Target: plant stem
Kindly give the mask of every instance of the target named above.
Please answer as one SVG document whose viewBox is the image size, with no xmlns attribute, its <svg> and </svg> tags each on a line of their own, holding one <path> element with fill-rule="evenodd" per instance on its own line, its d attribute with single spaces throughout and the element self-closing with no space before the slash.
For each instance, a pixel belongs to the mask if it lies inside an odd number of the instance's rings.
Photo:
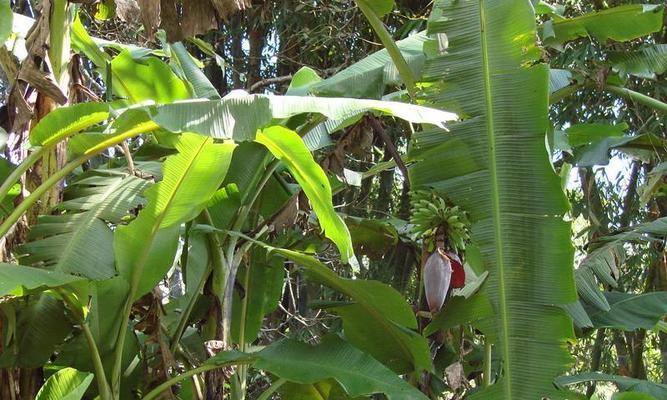
<svg viewBox="0 0 667 400">
<path fill-rule="evenodd" d="M 49 147 L 39 147 L 21 162 L 11 173 L 4 181 L 0 187 L 0 202 L 2 202 L 6 196 L 13 185 L 18 182 L 22 175 L 31 167 L 38 161 L 42 158 L 46 151 L 50 149 Z"/>
<path fill-rule="evenodd" d="M 492 364 L 492 346 L 488 338 L 485 338 L 484 351 L 484 359 L 483 382 L 483 386 L 486 387 L 490 386 L 491 382 Z"/>
<path fill-rule="evenodd" d="M 638 92 L 629 89 L 607 84 L 608 85 L 604 85 L 604 89 L 610 92 L 618 95 L 632 101 L 642 104 L 660 112 L 667 112 L 667 103 L 662 102 L 656 99 Z"/>
<path fill-rule="evenodd" d="M 266 390 L 256 399 L 259 400 L 268 400 L 272 397 L 270 396 L 275 393 L 281 386 L 287 382 L 285 379 L 281 378 L 276 381 Z"/>
<path fill-rule="evenodd" d="M 96 380 L 98 384 L 98 388 L 101 400 L 113 400 L 112 393 L 106 377 L 104 369 L 98 349 L 94 338 L 86 322 L 82 322 L 81 327 L 91 352 L 91 356 L 95 371 Z"/>
<path fill-rule="evenodd" d="M 387 30 L 384 24 L 368 4 L 366 0 L 356 0 L 357 4 L 384 46 L 398 70 L 401 79 L 405 85 L 409 95 L 414 100 L 416 97 L 416 80 L 411 69 L 407 63 L 400 50 L 394 41 L 391 35 Z"/>
<path fill-rule="evenodd" d="M 216 369 L 234 365 L 242 365 L 252 363 L 252 359 L 231 362 L 219 365 L 215 364 L 210 364 L 195 368 L 185 372 L 170 379 L 159 385 L 142 398 L 142 400 L 151 400 L 156 398 L 164 391 L 183 380 L 198 374 Z"/>
<path fill-rule="evenodd" d="M 235 251 L 239 236 L 231 234 L 225 255 L 229 270 L 226 278 L 225 291 L 223 301 L 223 334 L 225 342 L 228 344 L 231 328 L 231 320 L 233 287 L 238 266 L 235 261 L 241 259 Z M 274 159 L 266 168 L 263 175 L 255 187 L 250 201 L 244 201 L 247 199 L 242 199 L 242 204 L 237 218 L 232 227 L 232 231 L 236 231 L 242 228 L 253 205 L 258 198 L 263 188 L 266 184 L 271 176 L 275 171 L 281 161 Z"/>
</svg>

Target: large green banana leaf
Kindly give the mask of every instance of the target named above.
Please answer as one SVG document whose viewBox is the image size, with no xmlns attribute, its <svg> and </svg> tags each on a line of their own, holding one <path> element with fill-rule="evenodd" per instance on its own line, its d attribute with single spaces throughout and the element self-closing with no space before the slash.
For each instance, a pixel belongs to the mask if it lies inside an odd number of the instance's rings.
<svg viewBox="0 0 667 400">
<path fill-rule="evenodd" d="M 260 352 L 248 354 L 233 352 L 221 353 L 207 361 L 206 364 L 223 365 L 238 363 L 250 363 L 256 368 L 267 371 L 287 381 L 302 384 L 313 384 L 331 379 L 336 380 L 351 398 L 383 392 L 389 400 L 421 400 L 427 397 L 367 354 L 362 352 L 336 336 L 330 335 L 323 338 L 320 344 L 312 346 L 289 339 L 279 341 L 268 346 Z"/>
<path fill-rule="evenodd" d="M 228 144 L 215 144 L 212 139 L 194 134 L 185 134 L 172 138 L 179 153 L 168 158 L 164 164 L 164 179 L 145 192 L 149 204 L 133 222 L 126 226 L 118 226 L 114 236 L 114 247 L 119 273 L 127 279 L 137 297 L 151 290 L 171 267 L 176 248 L 180 224 L 197 216 L 222 183 L 228 169 L 234 145 Z"/>
<path fill-rule="evenodd" d="M 409 170 L 414 187 L 432 187 L 468 212 L 472 222 L 472 240 L 480 248 L 489 277 L 479 292 L 491 301 L 495 316 L 476 323 L 493 343 L 502 365 L 501 377 L 492 385 L 472 394 L 470 398 L 526 400 L 564 397 L 553 387 L 553 379 L 567 368 L 571 361 L 566 342 L 573 337 L 572 322 L 567 313 L 555 305 L 575 302 L 576 296 L 573 274 L 573 251 L 570 241 L 570 224 L 562 220 L 568 205 L 550 163 L 545 145 L 547 118 L 549 75 L 548 67 L 539 63 L 540 50 L 536 45 L 535 14 L 529 1 L 485 0 L 440 0 L 435 3 L 427 30 L 437 38 L 425 46 L 428 58 L 424 67 L 424 78 L 430 85 L 426 90 L 427 98 L 440 108 L 459 112 L 466 120 L 450 125 L 450 134 L 434 128 L 415 134 L 409 157 L 419 161 Z"/>
</svg>

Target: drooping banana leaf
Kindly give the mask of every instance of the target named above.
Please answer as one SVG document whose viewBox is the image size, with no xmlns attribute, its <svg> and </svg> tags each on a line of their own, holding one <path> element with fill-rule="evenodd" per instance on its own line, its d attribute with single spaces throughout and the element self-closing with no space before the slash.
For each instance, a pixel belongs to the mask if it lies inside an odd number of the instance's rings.
<svg viewBox="0 0 667 400">
<path fill-rule="evenodd" d="M 655 79 L 656 75 L 663 74 L 667 69 L 667 44 L 655 44 L 643 46 L 636 50 L 619 52 L 608 52 L 608 59 L 615 69 L 621 72 L 634 75 L 642 78 Z"/>
<path fill-rule="evenodd" d="M 610 306 L 596 279 L 605 284 L 616 287 L 616 279 L 619 275 L 619 269 L 625 259 L 624 243 L 631 242 L 651 241 L 659 239 L 667 234 L 667 216 L 653 221 L 631 227 L 615 234 L 600 238 L 593 246 L 593 250 L 584 258 L 575 272 L 576 284 L 579 295 L 585 304 L 594 307 L 599 311 L 606 312 L 610 310 Z"/>
<path fill-rule="evenodd" d="M 312 113 L 321 114 L 330 119 L 338 121 L 350 120 L 371 111 L 403 119 L 415 123 L 425 123 L 444 127 L 445 122 L 457 119 L 456 115 L 452 113 L 404 103 L 362 99 L 282 96 L 250 95 L 242 91 L 236 91 L 217 101 L 188 101 L 147 108 L 154 121 L 164 128 L 176 132 L 186 131 L 198 133 L 220 139 L 233 139 L 237 141 L 253 140 L 257 130 L 270 125 L 273 120 L 283 119 L 302 114 Z"/>
<path fill-rule="evenodd" d="M 341 217 L 336 213 L 332 203 L 332 191 L 324 170 L 317 163 L 301 139 L 295 132 L 283 127 L 275 126 L 266 129 L 258 133 L 256 141 L 262 144 L 278 159 L 286 165 L 307 196 L 326 236 L 334 242 L 339 250 L 343 262 L 348 262 L 354 254 L 349 231 Z"/>
<path fill-rule="evenodd" d="M 308 91 L 317 96 L 328 96 L 379 99 L 383 95 L 387 86 L 401 83 L 398 75 L 398 71 L 385 48 L 355 63 L 349 67 L 320 82 L 314 83 L 308 87 Z M 427 39 L 426 35 L 422 32 L 396 42 L 398 48 L 415 75 L 419 76 L 424 60 L 424 55 L 422 50 L 423 44 Z"/>
<path fill-rule="evenodd" d="M 57 288 L 85 280 L 84 278 L 57 271 L 49 271 L 42 269 L 16 265 L 12 264 L 0 263 L 0 296 L 23 296 L 31 293 L 35 293 L 52 288 Z"/>
<path fill-rule="evenodd" d="M 589 309 L 589 316 L 595 328 L 604 328 L 606 327 L 631 331 L 638 329 L 652 329 L 667 313 L 667 292 L 652 292 L 641 294 L 611 292 L 607 292 L 605 296 L 610 306 L 610 310 L 605 312 L 597 309 Z"/>
<path fill-rule="evenodd" d="M 434 128 L 415 134 L 409 157 L 418 162 L 409 169 L 413 187 L 431 187 L 469 213 L 472 224 L 472 240 L 480 249 L 489 276 L 479 292 L 490 300 L 495 316 L 475 323 L 493 343 L 502 363 L 502 375 L 496 383 L 471 395 L 470 399 L 526 399 L 563 397 L 553 387 L 552 380 L 567 368 L 571 360 L 565 344 L 573 335 L 572 323 L 567 313 L 555 305 L 574 302 L 576 298 L 572 267 L 573 251 L 570 241 L 570 225 L 562 220 L 568 206 L 557 176 L 551 167 L 545 146 L 549 81 L 548 67 L 539 63 L 540 51 L 535 42 L 535 15 L 529 1 L 483 0 L 440 0 L 435 3 L 427 30 L 437 38 L 425 46 L 428 58 L 424 67 L 424 80 L 430 84 L 426 91 L 427 99 L 439 108 L 457 111 L 465 120 L 449 126 L 450 134 Z"/>
<path fill-rule="evenodd" d="M 350 397 L 354 397 L 382 393 L 390 400 L 425 400 L 427 397 L 373 358 L 336 336 L 330 335 L 324 337 L 319 345 L 312 346 L 289 339 L 279 341 L 254 354 L 233 353 L 229 352 L 222 353 L 208 360 L 206 364 L 221 365 L 240 362 L 250 363 L 256 368 L 264 370 L 287 381 L 302 384 L 313 384 L 331 379 L 336 380 Z"/>
<path fill-rule="evenodd" d="M 374 281 L 341 278 L 332 270 L 314 258 L 294 251 L 273 248 L 264 244 L 264 246 L 303 267 L 303 272 L 307 277 L 349 297 L 355 303 L 345 307 L 353 307 L 349 312 L 341 311 L 345 330 L 346 323 L 351 332 L 348 340 L 354 345 L 384 362 L 395 371 L 402 373 L 413 371 L 432 370 L 432 364 L 427 342 L 424 337 L 414 331 L 417 327 L 417 321 L 411 308 L 398 292 L 390 286 Z M 365 329 L 369 335 L 362 335 Z"/>
<path fill-rule="evenodd" d="M 626 41 L 644 36 L 662 29 L 664 7 L 660 5 L 644 4 L 628 4 L 582 15 L 574 18 L 556 18 L 545 23 L 542 27 L 542 37 L 545 43 L 550 46 L 557 46 L 569 41 L 582 37 L 592 37 L 602 42 L 609 40 Z"/>
</svg>

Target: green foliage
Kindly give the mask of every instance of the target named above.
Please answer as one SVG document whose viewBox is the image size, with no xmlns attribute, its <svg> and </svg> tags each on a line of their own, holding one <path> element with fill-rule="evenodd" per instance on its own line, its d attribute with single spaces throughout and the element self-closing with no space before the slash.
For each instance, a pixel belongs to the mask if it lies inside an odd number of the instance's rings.
<svg viewBox="0 0 667 400">
<path fill-rule="evenodd" d="M 93 379 L 93 374 L 78 371 L 72 368 L 64 368 L 59 370 L 48 379 L 36 395 L 36 400 L 79 400 L 82 398 Z"/>
<path fill-rule="evenodd" d="M 10 2 L 9 0 L 0 0 L 0 46 L 4 46 L 4 42 L 8 39 L 12 32 L 13 13 L 11 9 Z"/>
<path fill-rule="evenodd" d="M 301 187 L 308 198 L 312 206 L 325 235 L 335 243 L 339 250 L 343 262 L 347 262 L 354 256 L 352 244 L 348 229 L 342 219 L 335 211 L 331 202 L 332 193 L 328 180 L 323 170 L 314 160 L 310 152 L 296 133 L 288 129 L 279 127 L 273 127 L 264 130 L 257 135 L 256 141 L 264 145 L 274 156 L 285 164 Z"/>
<path fill-rule="evenodd" d="M 336 380 L 350 397 L 354 397 L 376 393 L 384 393 L 389 400 L 427 399 L 427 397 L 368 355 L 351 346 L 336 336 L 325 336 L 319 345 L 312 346 L 292 340 L 284 340 L 274 343 L 258 353 L 245 355 L 224 353 L 208 360 L 208 364 L 237 362 L 245 359 L 252 363 L 255 368 L 262 369 L 288 381 L 300 384 L 313 384 L 331 379 Z"/>
<path fill-rule="evenodd" d="M 564 376 L 560 377 L 555 381 L 559 385 L 566 386 L 589 381 L 606 381 L 614 383 L 621 391 L 635 392 L 639 392 L 647 394 L 659 399 L 667 396 L 667 385 L 622 376 L 606 374 L 594 372 L 590 372 L 571 376 Z"/>
<path fill-rule="evenodd" d="M 430 85 L 425 93 L 439 108 L 457 110 L 466 120 L 449 126 L 450 132 L 427 130 L 414 135 L 411 159 L 422 160 L 411 168 L 411 183 L 417 187 L 428 186 L 443 194 L 469 213 L 471 224 L 471 241 L 480 247 L 489 276 L 480 293 L 487 296 L 494 310 L 494 319 L 478 326 L 494 343 L 503 364 L 503 375 L 495 384 L 475 393 L 469 398 L 533 398 L 558 396 L 551 385 L 552 379 L 566 368 L 571 360 L 564 345 L 573 335 L 569 316 L 553 305 L 573 302 L 575 298 L 569 226 L 562 218 L 568 207 L 544 148 L 548 83 L 548 67 L 536 63 L 540 51 L 534 41 L 535 23 L 531 5 L 526 2 L 489 1 L 440 1 L 435 3 L 429 23 L 429 33 L 440 36 L 426 46 L 428 58 L 424 67 L 424 78 Z M 443 42 L 443 32 L 448 37 L 448 48 Z"/>
<path fill-rule="evenodd" d="M 544 43 L 553 47 L 581 37 L 592 37 L 602 42 L 609 40 L 622 41 L 627 41 L 641 37 L 660 30 L 663 23 L 663 9 L 662 5 L 636 4 L 619 6 L 569 19 L 561 18 L 555 18 L 542 26 L 542 32 Z"/>
<path fill-rule="evenodd" d="M 34 293 L 53 288 L 57 288 L 85 280 L 83 278 L 55 271 L 48 271 L 43 269 L 2 263 L 0 267 L 0 296 L 24 296 L 30 293 Z"/>
</svg>

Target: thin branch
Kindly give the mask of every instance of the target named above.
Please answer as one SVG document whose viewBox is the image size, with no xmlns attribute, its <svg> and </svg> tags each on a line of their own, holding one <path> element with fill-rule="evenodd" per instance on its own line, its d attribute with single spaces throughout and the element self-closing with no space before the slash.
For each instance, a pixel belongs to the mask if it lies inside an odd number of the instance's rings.
<svg viewBox="0 0 667 400">
<path fill-rule="evenodd" d="M 291 80 L 294 75 L 290 74 L 289 75 L 281 76 L 270 78 L 264 79 L 256 82 L 251 85 L 249 89 L 250 92 L 254 92 L 259 89 L 266 86 L 277 83 L 282 83 Z"/>
<path fill-rule="evenodd" d="M 408 187 L 410 186 L 409 176 L 407 168 L 394 144 L 392 140 L 383 128 L 379 121 L 375 118 L 370 117 L 369 120 L 375 133 L 377 133 L 385 144 L 387 150 L 390 154 L 396 163 L 398 167 L 402 173 Z"/>
</svg>

